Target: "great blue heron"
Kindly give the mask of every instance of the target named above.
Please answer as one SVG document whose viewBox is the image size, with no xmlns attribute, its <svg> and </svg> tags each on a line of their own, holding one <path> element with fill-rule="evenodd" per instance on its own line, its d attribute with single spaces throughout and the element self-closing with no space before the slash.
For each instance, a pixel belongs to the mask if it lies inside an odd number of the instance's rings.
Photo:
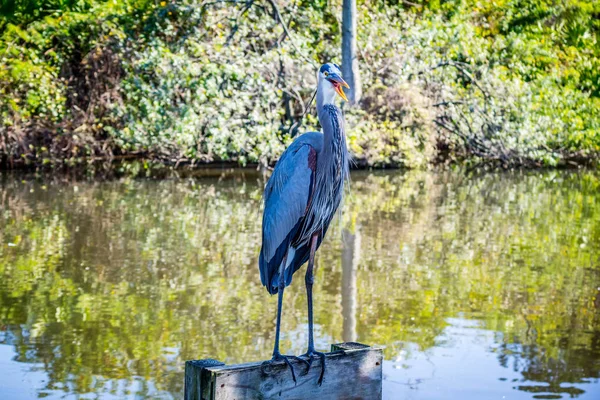
<svg viewBox="0 0 600 400">
<path fill-rule="evenodd" d="M 262 245 L 259 262 L 261 281 L 271 295 L 278 293 L 278 302 L 275 343 L 271 362 L 284 360 L 290 368 L 295 383 L 296 377 L 290 358 L 306 363 L 308 373 L 314 357 L 320 357 L 322 366 L 318 384 L 322 383 L 325 370 L 324 354 L 316 351 L 314 346 L 312 290 L 314 280 L 313 271 L 315 253 L 322 241 L 343 197 L 344 183 L 348 177 L 348 157 L 342 112 L 334 103 L 338 95 L 347 101 L 342 87 L 350 88 L 342 78 L 339 66 L 332 63 L 322 65 L 318 73 L 317 102 L 317 114 L 324 133 L 310 132 L 301 135 L 285 150 L 275 167 L 264 191 L 264 210 L 262 228 Z M 308 303 L 308 352 L 299 357 L 282 355 L 279 350 L 279 340 L 283 293 L 292 280 L 292 275 L 308 260 L 305 278 Z"/>
</svg>

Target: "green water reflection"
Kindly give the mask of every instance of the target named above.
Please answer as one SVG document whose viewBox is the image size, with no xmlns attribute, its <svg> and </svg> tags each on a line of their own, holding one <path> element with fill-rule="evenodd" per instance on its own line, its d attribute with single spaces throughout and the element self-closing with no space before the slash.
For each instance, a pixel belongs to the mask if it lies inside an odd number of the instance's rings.
<svg viewBox="0 0 600 400">
<path fill-rule="evenodd" d="M 272 349 L 276 300 L 261 287 L 257 269 L 263 177 L 251 171 L 220 171 L 212 176 L 191 176 L 183 178 L 92 181 L 5 175 L 0 178 L 0 344 L 11 345 L 14 360 L 48 374 L 35 396 L 87 393 L 165 397 L 178 397 L 183 388 L 183 361 L 210 356 L 231 363 L 269 358 Z M 328 239 L 318 254 L 315 292 L 318 347 L 327 348 L 329 343 L 350 339 L 385 346 L 385 359 L 410 358 L 439 347 L 452 318 L 477 321 L 479 328 L 493 332 L 495 363 L 518 373 L 522 380 L 540 385 L 507 384 L 507 392 L 536 396 L 542 393 L 577 396 L 599 390 L 600 360 L 600 176 L 597 172 L 552 171 L 507 173 L 467 174 L 462 172 L 354 173 L 342 220 L 333 224 Z M 306 318 L 303 279 L 296 278 L 284 301 L 282 348 L 300 354 L 306 345 Z M 0 375 L 0 395 L 8 384 Z M 457 383 L 469 387 L 469 380 Z"/>
</svg>

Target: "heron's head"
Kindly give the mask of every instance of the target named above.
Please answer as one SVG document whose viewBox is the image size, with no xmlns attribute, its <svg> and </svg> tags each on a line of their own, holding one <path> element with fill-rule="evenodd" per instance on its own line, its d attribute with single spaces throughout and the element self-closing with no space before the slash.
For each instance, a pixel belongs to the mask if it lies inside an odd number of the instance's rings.
<svg viewBox="0 0 600 400">
<path fill-rule="evenodd" d="M 340 69 L 337 64 L 327 63 L 321 66 L 318 73 L 318 91 L 323 95 L 324 104 L 333 104 L 336 94 L 346 101 L 348 100 L 342 88 L 344 87 L 349 88 L 349 86 L 342 78 Z"/>
</svg>

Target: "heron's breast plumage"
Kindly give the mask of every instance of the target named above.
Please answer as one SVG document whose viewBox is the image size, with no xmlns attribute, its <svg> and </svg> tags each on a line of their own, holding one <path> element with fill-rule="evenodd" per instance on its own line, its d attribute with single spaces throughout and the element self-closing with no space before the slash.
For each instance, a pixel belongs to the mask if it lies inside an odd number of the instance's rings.
<svg viewBox="0 0 600 400">
<path fill-rule="evenodd" d="M 332 105 L 324 107 L 322 112 L 326 113 L 326 120 L 330 122 L 331 126 L 327 127 L 331 134 L 329 137 L 323 136 L 323 144 L 320 151 L 316 153 L 316 176 L 315 185 L 310 201 L 304 223 L 295 244 L 300 245 L 307 243 L 315 232 L 320 232 L 324 235 L 339 206 L 342 202 L 344 190 L 344 184 L 348 176 L 348 154 L 340 109 Z"/>
</svg>

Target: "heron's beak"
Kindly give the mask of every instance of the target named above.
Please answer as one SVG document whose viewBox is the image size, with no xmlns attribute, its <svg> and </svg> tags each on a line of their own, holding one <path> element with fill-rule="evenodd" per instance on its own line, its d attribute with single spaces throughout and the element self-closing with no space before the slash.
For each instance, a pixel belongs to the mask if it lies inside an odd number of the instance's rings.
<svg viewBox="0 0 600 400">
<path fill-rule="evenodd" d="M 345 94 L 342 89 L 343 87 L 350 88 L 348 84 L 342 79 L 342 77 L 337 74 L 328 74 L 330 75 L 326 78 L 333 84 L 335 90 L 338 94 L 344 101 L 348 102 L 348 100 Z"/>
</svg>

